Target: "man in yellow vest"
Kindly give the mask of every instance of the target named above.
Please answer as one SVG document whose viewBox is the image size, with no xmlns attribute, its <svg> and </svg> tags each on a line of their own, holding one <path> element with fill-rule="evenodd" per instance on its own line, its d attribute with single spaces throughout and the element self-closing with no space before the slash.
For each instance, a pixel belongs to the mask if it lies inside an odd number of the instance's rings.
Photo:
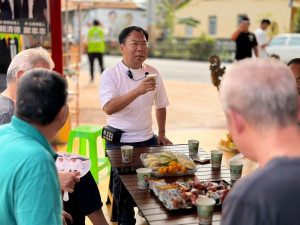
<svg viewBox="0 0 300 225">
<path fill-rule="evenodd" d="M 98 19 L 93 21 L 93 26 L 88 32 L 88 38 L 87 51 L 90 65 L 91 83 L 94 79 L 94 59 L 97 58 L 99 62 L 101 70 L 101 74 L 104 70 L 103 61 L 103 55 L 102 55 L 105 49 L 104 36 L 104 34 L 103 29 L 100 28 Z"/>
</svg>

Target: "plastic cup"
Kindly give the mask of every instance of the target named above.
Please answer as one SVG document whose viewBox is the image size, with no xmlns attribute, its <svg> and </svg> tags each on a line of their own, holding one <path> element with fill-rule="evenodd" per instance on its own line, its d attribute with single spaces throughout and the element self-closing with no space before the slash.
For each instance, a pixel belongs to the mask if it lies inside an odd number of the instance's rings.
<svg viewBox="0 0 300 225">
<path fill-rule="evenodd" d="M 127 163 L 132 162 L 133 148 L 133 146 L 125 145 L 123 146 L 121 146 L 122 161 L 123 163 Z"/>
<path fill-rule="evenodd" d="M 214 206 L 216 202 L 214 199 L 206 197 L 207 196 L 199 196 L 197 200 L 197 211 L 199 219 L 199 224 L 211 224 L 214 210 Z"/>
<path fill-rule="evenodd" d="M 197 140 L 190 140 L 188 141 L 189 151 L 189 156 L 197 156 L 198 152 L 199 145 L 199 141 Z"/>
<path fill-rule="evenodd" d="M 239 179 L 241 176 L 242 175 L 243 163 L 239 161 L 232 161 L 234 162 L 230 162 L 230 172 L 231 180 L 235 181 Z"/>
<path fill-rule="evenodd" d="M 151 177 L 151 171 L 153 171 L 149 168 L 140 168 L 136 170 L 138 178 L 138 183 L 139 189 L 148 189 L 149 187 L 149 183 L 148 181 Z"/>
<path fill-rule="evenodd" d="M 213 168 L 220 168 L 221 166 L 222 159 L 223 153 L 223 151 L 219 150 L 212 150 L 211 153 L 211 164 Z"/>
<path fill-rule="evenodd" d="M 153 82 L 155 82 L 156 84 L 157 80 L 157 74 L 149 74 L 145 76 L 148 77 L 146 78 L 151 77 L 153 78 Z"/>
</svg>

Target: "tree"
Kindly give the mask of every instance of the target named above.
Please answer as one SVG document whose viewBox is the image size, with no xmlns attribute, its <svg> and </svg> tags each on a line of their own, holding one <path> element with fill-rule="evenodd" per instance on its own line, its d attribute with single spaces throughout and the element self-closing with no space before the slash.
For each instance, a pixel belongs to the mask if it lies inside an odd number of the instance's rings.
<svg viewBox="0 0 300 225">
<path fill-rule="evenodd" d="M 191 0 L 159 0 L 157 3 L 157 15 L 158 21 L 156 26 L 162 29 L 163 33 L 161 38 L 163 39 L 167 39 L 171 41 L 173 40 L 173 36 L 174 26 L 176 22 L 180 23 L 181 24 L 185 24 L 190 26 L 195 27 L 200 23 L 198 20 L 191 18 L 193 17 L 177 18 L 175 15 L 175 11 L 180 9 L 182 8 L 191 2 Z"/>
<path fill-rule="evenodd" d="M 300 8 L 298 8 L 298 10 L 294 17 L 293 24 L 293 29 L 295 33 L 300 33 Z"/>
</svg>

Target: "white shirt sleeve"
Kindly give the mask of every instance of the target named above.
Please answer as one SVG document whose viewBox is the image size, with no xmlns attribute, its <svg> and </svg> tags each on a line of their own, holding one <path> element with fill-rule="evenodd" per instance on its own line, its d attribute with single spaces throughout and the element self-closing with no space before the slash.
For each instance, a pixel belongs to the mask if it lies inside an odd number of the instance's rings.
<svg viewBox="0 0 300 225">
<path fill-rule="evenodd" d="M 99 87 L 99 96 L 102 108 L 104 107 L 104 105 L 112 99 L 118 97 L 118 93 L 116 88 L 116 84 L 113 79 L 114 75 L 113 73 L 110 73 L 111 69 L 104 71 L 102 75 L 101 75 Z"/>
</svg>

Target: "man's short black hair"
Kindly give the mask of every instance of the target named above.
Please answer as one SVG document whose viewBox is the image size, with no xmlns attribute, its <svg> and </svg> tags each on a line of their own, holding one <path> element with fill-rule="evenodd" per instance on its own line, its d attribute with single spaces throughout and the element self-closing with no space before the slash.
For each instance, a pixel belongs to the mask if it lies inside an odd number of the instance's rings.
<svg viewBox="0 0 300 225">
<path fill-rule="evenodd" d="M 98 20 L 94 20 L 93 23 L 94 26 L 98 26 L 99 25 L 99 21 Z"/>
<path fill-rule="evenodd" d="M 289 66 L 293 64 L 298 65 L 300 64 L 300 56 L 299 58 L 295 58 L 289 61 L 287 65 Z"/>
<path fill-rule="evenodd" d="M 249 18 L 246 16 L 245 16 L 241 18 L 243 19 L 241 20 L 245 21 L 249 21 Z"/>
<path fill-rule="evenodd" d="M 147 41 L 148 41 L 148 34 L 143 28 L 135 26 L 131 26 L 126 28 L 125 28 L 120 32 L 119 37 L 119 42 L 120 44 L 124 44 L 125 43 L 127 38 L 130 34 L 132 31 L 136 31 L 141 32 L 143 33 Z"/>
<path fill-rule="evenodd" d="M 19 118 L 27 122 L 32 124 L 45 125 L 50 124 L 54 120 L 58 113 L 65 104 L 66 106 L 67 95 L 68 97 L 67 88 L 67 83 L 64 77 L 58 73 L 50 70 L 44 69 L 34 69 L 27 72 L 22 75 L 18 82 L 17 94 L 16 101 L 16 108 L 15 115 Z"/>
<path fill-rule="evenodd" d="M 271 23 L 269 19 L 264 19 L 261 21 L 261 25 L 265 23 L 267 23 L 269 26 Z"/>
</svg>

